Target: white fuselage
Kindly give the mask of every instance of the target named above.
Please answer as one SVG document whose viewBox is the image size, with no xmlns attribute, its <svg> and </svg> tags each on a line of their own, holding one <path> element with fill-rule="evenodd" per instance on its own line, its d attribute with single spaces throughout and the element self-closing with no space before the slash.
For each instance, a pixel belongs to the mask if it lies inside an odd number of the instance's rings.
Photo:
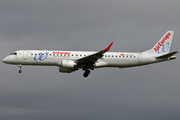
<svg viewBox="0 0 180 120">
<path fill-rule="evenodd" d="M 52 66 L 57 66 L 61 67 L 61 61 L 64 60 L 70 60 L 75 61 L 86 56 L 96 53 L 97 52 L 78 51 L 59 51 L 35 50 L 21 50 L 13 52 L 18 54 L 14 55 L 10 55 L 3 59 L 4 62 L 9 64 L 22 65 L 33 65 Z M 157 62 L 166 61 L 157 59 L 153 56 L 148 54 L 136 53 L 115 52 L 106 52 L 103 57 L 96 62 L 94 67 L 96 68 L 105 67 L 117 67 L 121 68 L 137 66 L 149 64 Z"/>
<path fill-rule="evenodd" d="M 138 66 L 150 64 L 158 62 L 166 61 L 174 59 L 176 59 L 176 56 L 171 56 L 177 53 L 178 51 L 173 52 L 169 53 L 170 48 L 174 32 L 175 31 L 167 31 L 161 39 L 156 43 L 154 47 L 148 50 L 141 53 L 136 53 L 114 52 L 108 52 L 111 47 L 113 43 L 113 42 L 106 48 L 98 52 L 78 51 L 60 51 L 54 50 L 50 51 L 44 50 L 19 50 L 14 52 L 3 59 L 2 62 L 6 63 L 7 64 L 11 64 L 18 65 L 20 69 L 19 72 L 20 74 L 22 71 L 22 65 L 31 65 L 52 66 L 58 66 L 59 68 L 59 72 L 66 73 L 70 73 L 75 71 L 81 69 L 85 71 L 83 75 L 85 77 L 86 77 L 90 74 L 90 70 L 88 69 L 94 70 L 95 68 L 110 67 L 115 67 L 122 68 Z"/>
</svg>

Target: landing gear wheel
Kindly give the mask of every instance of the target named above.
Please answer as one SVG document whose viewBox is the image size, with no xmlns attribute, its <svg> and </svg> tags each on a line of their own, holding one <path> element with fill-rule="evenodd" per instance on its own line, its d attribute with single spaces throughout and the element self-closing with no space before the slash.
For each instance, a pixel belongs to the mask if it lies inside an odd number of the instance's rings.
<svg viewBox="0 0 180 120">
<path fill-rule="evenodd" d="M 90 70 L 85 70 L 85 71 L 83 75 L 84 77 L 88 77 L 89 73 L 90 75 Z"/>
<path fill-rule="evenodd" d="M 18 65 L 18 67 L 21 69 L 17 72 L 22 73 L 22 65 Z"/>
<path fill-rule="evenodd" d="M 20 73 L 22 73 L 22 70 L 17 71 Z"/>
</svg>

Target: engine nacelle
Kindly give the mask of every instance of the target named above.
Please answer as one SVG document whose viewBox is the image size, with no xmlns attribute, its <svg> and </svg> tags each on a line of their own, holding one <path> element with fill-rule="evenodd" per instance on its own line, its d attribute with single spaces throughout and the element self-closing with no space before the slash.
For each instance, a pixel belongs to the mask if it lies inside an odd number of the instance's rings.
<svg viewBox="0 0 180 120">
<path fill-rule="evenodd" d="M 70 60 L 62 60 L 61 63 L 61 67 L 64 68 L 73 68 L 77 65 L 74 61 Z"/>
<path fill-rule="evenodd" d="M 71 73 L 72 71 L 72 69 L 64 68 L 59 67 L 59 72 L 66 73 Z"/>
</svg>

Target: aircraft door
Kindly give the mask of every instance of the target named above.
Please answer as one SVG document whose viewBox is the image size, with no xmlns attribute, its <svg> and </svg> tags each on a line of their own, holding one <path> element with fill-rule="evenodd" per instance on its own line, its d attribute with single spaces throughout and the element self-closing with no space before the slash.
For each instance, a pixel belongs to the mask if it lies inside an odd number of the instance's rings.
<svg viewBox="0 0 180 120">
<path fill-rule="evenodd" d="M 23 51 L 23 56 L 24 60 L 27 60 L 28 58 L 28 51 L 26 50 Z"/>
<path fill-rule="evenodd" d="M 142 54 L 140 53 L 138 53 L 138 58 L 140 64 L 142 61 Z"/>
</svg>

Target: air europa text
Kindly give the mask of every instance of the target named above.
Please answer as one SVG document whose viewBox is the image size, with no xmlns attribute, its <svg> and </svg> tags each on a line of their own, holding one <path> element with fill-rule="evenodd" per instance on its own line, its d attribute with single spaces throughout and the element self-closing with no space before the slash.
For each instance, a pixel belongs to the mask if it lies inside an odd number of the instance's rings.
<svg viewBox="0 0 180 120">
<path fill-rule="evenodd" d="M 163 41 L 158 42 L 158 45 L 156 46 L 155 47 L 154 49 L 156 53 L 165 42 L 168 38 L 169 40 L 169 35 L 170 37 L 171 33 L 167 33 L 167 35 L 161 40 Z"/>
<path fill-rule="evenodd" d="M 56 52 L 54 50 L 52 54 L 70 54 L 70 52 Z"/>
</svg>

